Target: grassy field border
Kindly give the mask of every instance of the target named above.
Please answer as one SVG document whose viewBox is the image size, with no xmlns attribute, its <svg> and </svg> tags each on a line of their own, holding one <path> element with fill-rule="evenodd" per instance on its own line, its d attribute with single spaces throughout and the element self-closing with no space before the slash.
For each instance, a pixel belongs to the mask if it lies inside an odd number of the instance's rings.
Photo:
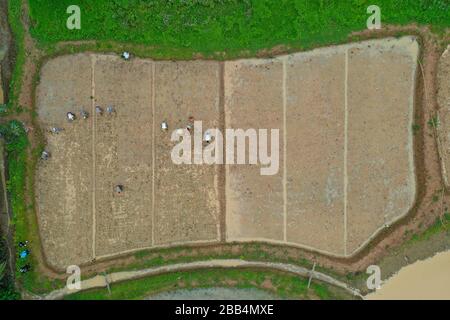
<svg viewBox="0 0 450 320">
<path fill-rule="evenodd" d="M 353 296 L 341 289 L 331 287 L 314 280 L 308 290 L 308 279 L 301 278 L 295 275 L 275 271 L 251 269 L 217 269 L 197 270 L 186 272 L 177 272 L 169 273 L 133 280 L 118 283 L 111 285 L 111 295 L 107 289 L 97 289 L 80 292 L 66 296 L 65 299 L 70 300 L 96 300 L 100 299 L 104 300 L 117 299 L 141 299 L 158 293 L 183 289 L 206 288 L 211 287 L 244 288 L 255 288 L 266 291 L 273 294 L 282 299 L 353 299 Z"/>
<path fill-rule="evenodd" d="M 22 108 L 18 105 L 18 96 L 21 89 L 23 72 L 24 72 L 23 68 L 25 60 L 24 36 L 25 32 L 21 20 L 22 10 L 21 5 L 21 1 L 13 0 L 8 2 L 8 20 L 13 36 L 16 55 L 15 62 L 9 87 L 9 91 L 8 112 L 14 112 L 12 111 L 20 112 Z"/>
<path fill-rule="evenodd" d="M 53 45 L 61 41 L 69 41 L 114 40 L 119 43 L 125 42 L 152 48 L 161 55 L 165 52 L 173 53 L 179 58 L 191 59 L 200 56 L 207 59 L 235 58 L 244 55 L 255 55 L 266 48 L 291 47 L 298 51 L 345 41 L 349 33 L 366 29 L 366 22 L 370 15 L 366 12 L 368 7 L 373 4 L 370 0 L 320 0 L 315 1 L 295 0 L 242 0 L 238 1 L 200 0 L 194 1 L 174 0 L 169 3 L 163 0 L 126 2 L 120 1 L 99 0 L 94 3 L 87 0 L 61 0 L 56 3 L 50 0 L 33 0 L 30 5 L 31 35 L 42 44 Z M 450 14 L 448 1 L 442 0 L 378 0 L 376 4 L 381 9 L 381 23 L 403 25 L 415 22 L 422 25 L 432 24 L 436 33 L 441 32 L 449 25 Z M 79 5 L 81 13 L 81 28 L 77 30 L 69 30 L 65 24 L 67 18 L 66 7 L 74 4 Z"/>
</svg>

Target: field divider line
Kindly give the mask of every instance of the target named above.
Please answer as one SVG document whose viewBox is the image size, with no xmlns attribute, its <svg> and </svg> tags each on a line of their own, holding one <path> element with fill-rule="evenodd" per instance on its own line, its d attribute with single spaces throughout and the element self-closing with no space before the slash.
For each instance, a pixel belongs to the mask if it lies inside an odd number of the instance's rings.
<svg viewBox="0 0 450 320">
<path fill-rule="evenodd" d="M 287 240 L 287 120 L 286 109 L 287 101 L 286 92 L 287 72 L 286 67 L 287 61 L 287 57 L 282 58 L 283 66 L 283 78 L 282 82 L 283 98 L 283 214 L 284 212 L 283 219 L 283 238 L 286 243 Z"/>
<path fill-rule="evenodd" d="M 348 179 L 347 167 L 348 149 L 348 47 L 345 50 L 345 69 L 344 92 L 345 90 L 344 97 L 344 169 L 343 167 L 344 175 L 343 173 L 344 179 L 344 191 L 343 189 L 344 197 L 344 255 L 347 256 L 347 209 L 348 201 L 347 197 Z"/>
<path fill-rule="evenodd" d="M 152 108 L 152 192 L 151 219 L 152 227 L 151 225 L 152 239 L 152 245 L 153 247 L 155 242 L 154 239 L 154 226 L 155 204 L 155 172 L 156 160 L 155 149 L 156 151 L 155 144 L 155 131 L 156 133 L 155 126 L 155 65 L 156 61 L 152 61 L 152 82 L 151 86 L 152 94 L 151 102 Z"/>
<path fill-rule="evenodd" d="M 226 242 L 226 174 L 226 164 L 224 165 L 215 165 L 218 183 L 215 187 L 217 195 L 219 216 L 215 216 L 217 223 L 217 236 L 219 241 Z M 218 89 L 219 101 L 219 121 L 219 128 L 223 134 L 225 133 L 226 127 L 225 102 L 225 62 L 218 62 L 219 74 L 219 85 Z"/>
<path fill-rule="evenodd" d="M 92 182 L 93 186 L 92 199 L 92 251 L 93 259 L 97 258 L 96 257 L 96 209 L 96 147 L 95 149 L 96 143 L 95 144 L 96 136 L 96 124 L 95 101 L 95 71 L 96 59 L 95 55 L 91 55 L 91 97 L 92 104 L 91 108 L 92 128 L 92 161 L 93 165 L 92 170 Z"/>
</svg>

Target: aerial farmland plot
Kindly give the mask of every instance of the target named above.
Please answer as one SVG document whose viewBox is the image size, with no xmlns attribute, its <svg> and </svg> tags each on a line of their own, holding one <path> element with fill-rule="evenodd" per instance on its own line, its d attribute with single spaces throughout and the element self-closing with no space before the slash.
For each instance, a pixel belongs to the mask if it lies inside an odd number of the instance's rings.
<svg viewBox="0 0 450 320">
<path fill-rule="evenodd" d="M 38 111 L 48 132 L 48 139 L 55 139 L 55 146 L 49 144 L 47 149 L 52 154 L 61 148 L 61 159 L 56 155 L 38 171 L 38 184 L 55 186 L 52 190 L 38 194 L 39 216 L 42 221 L 43 243 L 48 252 L 48 259 L 57 267 L 65 267 L 69 264 L 82 264 L 99 257 L 113 255 L 148 247 L 183 243 L 217 241 L 219 236 L 219 220 L 218 169 L 213 166 L 176 166 L 170 159 L 171 142 L 170 135 L 161 131 L 159 127 L 162 120 L 181 127 L 192 114 L 204 120 L 206 125 L 215 126 L 219 118 L 219 65 L 215 63 L 186 63 L 154 62 L 146 60 L 122 61 L 119 57 L 93 54 L 69 55 L 48 62 L 43 68 L 37 94 Z M 87 119 L 68 124 L 64 115 L 70 110 L 79 113 L 84 110 L 93 115 Z M 56 106 L 68 95 L 59 87 L 74 87 L 82 84 L 64 110 Z M 95 107 L 112 105 L 115 109 L 113 114 L 96 114 Z M 114 186 L 122 184 L 126 190 L 120 195 L 114 192 Z M 61 137 L 70 137 L 67 133 L 74 129 L 73 141 L 56 140 Z M 56 135 L 50 131 L 53 126 L 63 129 L 63 133 Z M 66 74 L 71 72 L 84 75 L 69 80 Z M 81 255 L 78 250 L 67 250 L 70 243 L 83 250 Z M 73 226 L 80 234 L 68 237 Z M 66 225 L 67 214 L 75 224 Z M 205 85 L 209 87 L 205 96 Z M 205 105 L 210 109 L 198 108 Z M 80 236 L 89 233 L 89 237 Z M 57 177 L 64 177 L 62 182 Z M 65 225 L 68 229 L 60 230 Z"/>
<path fill-rule="evenodd" d="M 414 111 L 414 95 L 418 46 L 414 38 L 405 37 L 398 40 L 390 39 L 371 41 L 279 57 L 274 60 L 243 60 L 226 65 L 226 74 L 231 90 L 225 93 L 229 102 L 225 108 L 231 126 L 266 126 L 280 128 L 284 139 L 280 174 L 269 180 L 258 176 L 253 168 L 237 167 L 228 169 L 227 217 L 229 238 L 237 240 L 259 239 L 303 246 L 338 256 L 351 255 L 381 228 L 407 213 L 414 203 L 415 195 L 414 153 L 412 139 L 412 127 Z M 370 70 L 365 63 L 368 59 L 375 60 Z M 278 111 L 273 105 L 280 106 Z"/>
<path fill-rule="evenodd" d="M 418 44 L 413 36 L 398 39 L 390 38 L 320 49 L 268 59 L 237 60 L 228 62 L 177 62 L 136 59 L 128 62 L 112 55 L 90 54 L 65 55 L 49 61 L 41 69 L 41 80 L 37 90 L 37 110 L 48 140 L 47 150 L 53 155 L 52 161 L 43 163 L 37 171 L 38 213 L 45 253 L 53 266 L 63 268 L 70 264 L 82 264 L 100 258 L 151 247 L 220 241 L 221 228 L 226 229 L 224 241 L 267 241 L 302 247 L 337 256 L 348 256 L 363 246 L 381 229 L 408 213 L 414 203 L 416 192 L 412 128 Z M 278 129 L 281 142 L 278 171 L 272 175 L 261 175 L 259 165 L 176 165 L 170 157 L 174 143 L 159 125 L 163 122 L 181 129 L 190 118 L 203 121 L 204 128 L 255 128 Z M 64 117 L 68 111 L 78 114 L 84 110 L 93 116 L 69 123 Z M 98 114 L 95 107 L 114 106 L 114 114 Z M 125 189 L 121 195 L 114 192 L 115 185 L 123 185 Z M 51 133 L 51 127 L 63 128 L 62 134 Z M 376 60 L 367 68 L 366 59 Z M 221 224 L 221 215 L 225 215 L 225 224 Z"/>
<path fill-rule="evenodd" d="M 313 1 L 301 0 L 215 1 L 174 1 L 0 0 L 0 190 L 0 299 L 126 299 L 237 300 L 292 299 L 450 299 L 448 254 L 450 249 L 450 59 L 450 5 L 445 1 Z M 218 312 L 201 303 L 194 307 L 184 302 L 169 310 L 178 317 L 197 315 L 207 318 Z M 248 314 L 269 312 L 268 305 L 258 303 Z M 239 303 L 223 309 L 227 314 L 246 311 Z"/>
</svg>

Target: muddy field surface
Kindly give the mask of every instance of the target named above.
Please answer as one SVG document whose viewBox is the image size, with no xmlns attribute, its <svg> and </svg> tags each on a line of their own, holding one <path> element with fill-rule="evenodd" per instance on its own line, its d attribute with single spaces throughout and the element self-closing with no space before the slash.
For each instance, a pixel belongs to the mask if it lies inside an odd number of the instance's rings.
<svg viewBox="0 0 450 320">
<path fill-rule="evenodd" d="M 414 36 L 368 41 L 268 59 L 235 60 L 223 63 L 203 61 L 175 62 L 134 59 L 126 62 L 114 55 L 80 54 L 55 58 L 43 65 L 36 101 L 40 124 L 46 133 L 47 148 L 52 158 L 39 164 L 36 186 L 38 215 L 44 250 L 50 265 L 59 268 L 146 248 L 181 244 L 218 242 L 224 232 L 228 241 L 264 241 L 292 245 L 336 256 L 348 256 L 363 246 L 377 232 L 409 212 L 414 203 L 416 189 L 412 132 L 415 80 L 418 46 Z M 274 175 L 261 176 L 261 165 L 175 165 L 171 159 L 171 151 L 178 142 L 170 140 L 173 129 L 184 129 L 195 121 L 202 121 L 203 133 L 210 128 L 257 129 L 277 129 L 279 133 L 279 169 Z M 77 115 L 75 122 L 67 122 L 66 115 L 70 111 Z M 60 134 L 52 134 L 49 129 L 54 126 L 64 128 Z M 124 190 L 120 195 L 113 190 L 118 185 L 124 185 Z M 82 109 L 91 115 L 84 121 L 80 115 Z M 160 130 L 163 120 L 169 125 L 169 131 Z M 95 114 L 96 105 L 103 109 L 103 115 Z M 109 105 L 115 110 L 111 115 L 105 112 Z"/>
<path fill-rule="evenodd" d="M 135 60 L 133 64 L 127 63 L 118 57 L 110 56 L 91 56 L 94 76 L 93 91 L 94 100 L 91 107 L 92 121 L 95 132 L 93 139 L 95 143 L 95 166 L 93 174 L 95 186 L 95 210 L 94 214 L 95 224 L 95 256 L 104 256 L 132 249 L 152 246 L 152 133 L 153 129 L 152 108 L 152 63 L 147 61 Z M 123 185 L 125 191 L 121 194 L 117 194 L 113 188 L 118 185 Z M 103 114 L 99 115 L 95 113 L 95 106 L 103 107 Z M 114 109 L 112 115 L 105 112 L 108 105 Z"/>
<path fill-rule="evenodd" d="M 75 124 L 66 122 L 66 112 L 80 110 L 91 105 L 91 60 L 88 55 L 80 54 L 59 59 L 57 63 L 48 63 L 43 67 L 41 80 L 44 85 L 37 87 L 37 105 L 42 106 L 38 111 L 39 118 L 46 133 L 47 139 L 46 151 L 50 153 L 51 160 L 46 161 L 40 160 L 36 181 L 37 191 L 37 213 L 39 218 L 43 244 L 48 263 L 57 266 L 90 261 L 93 257 L 93 230 L 92 195 L 93 189 L 92 168 L 93 164 L 92 143 L 92 125 L 87 121 L 80 121 Z M 62 128 L 65 130 L 57 135 L 49 133 L 52 127 Z"/>
<path fill-rule="evenodd" d="M 278 60 L 246 60 L 226 63 L 224 72 L 225 102 L 225 124 L 227 128 L 256 129 L 268 129 L 268 140 L 270 140 L 270 129 L 279 129 L 279 165 L 278 172 L 273 175 L 261 175 L 261 164 L 243 165 L 226 165 L 226 209 L 227 241 L 239 240 L 266 239 L 284 241 L 284 232 L 283 151 L 283 96 L 280 94 L 283 86 L 283 61 Z M 246 145 L 247 151 L 251 146 L 247 138 Z M 237 163 L 237 154 L 235 154 L 235 160 Z M 247 162 L 249 157 L 247 152 Z"/>
<path fill-rule="evenodd" d="M 37 108 L 40 121 L 46 135 L 46 150 L 51 154 L 50 159 L 40 162 L 36 181 L 39 224 L 42 235 L 44 250 L 49 264 L 58 269 L 68 265 L 89 263 L 97 259 L 155 246 L 194 242 L 218 241 L 219 231 L 218 166 L 186 165 L 178 166 L 172 163 L 170 156 L 173 146 L 170 131 L 161 131 L 160 123 L 167 120 L 171 128 L 185 128 L 192 116 L 209 128 L 217 127 L 219 104 L 219 65 L 215 63 L 169 63 L 135 59 L 131 63 L 111 55 L 79 54 L 59 57 L 46 63 L 42 69 L 41 82 L 37 89 Z M 67 121 L 66 112 L 73 112 L 77 118 L 72 122 Z M 64 129 L 58 134 L 51 133 L 51 127 Z M 123 186 L 123 193 L 115 193 L 115 186 Z M 87 120 L 81 117 L 82 110 L 89 113 Z M 95 111 L 98 105 L 102 110 L 101 115 Z M 113 113 L 107 113 L 107 107 L 112 107 Z"/>
<path fill-rule="evenodd" d="M 416 192 L 416 183 L 413 146 L 414 98 L 418 51 L 418 43 L 411 39 L 403 38 L 399 40 L 383 41 L 348 49 L 348 85 L 347 164 L 347 246 L 347 253 L 352 253 L 364 244 L 381 227 L 390 225 L 399 218 L 407 214 L 414 204 Z"/>
<path fill-rule="evenodd" d="M 305 244 L 318 249 L 339 254 L 344 254 L 344 180 L 345 100 L 345 48 L 334 50 L 325 50 L 291 56 L 287 62 L 286 74 L 287 82 L 286 128 L 287 132 L 287 165 L 286 169 L 287 181 L 286 229 L 288 242 Z"/>
<path fill-rule="evenodd" d="M 171 151 L 179 141 L 171 141 L 171 132 L 176 129 L 185 129 L 197 121 L 202 123 L 202 130 L 199 135 L 200 142 L 203 146 L 203 133 L 210 128 L 217 128 L 219 119 L 219 64 L 212 62 L 163 62 L 155 64 L 155 118 L 157 119 L 155 137 L 156 158 L 155 173 L 154 242 L 158 245 L 165 245 L 173 243 L 180 243 L 206 241 L 218 241 L 219 234 L 220 207 L 218 189 L 219 185 L 218 176 L 219 166 L 203 164 L 194 164 L 195 152 L 194 147 L 195 132 L 191 132 L 191 160 L 193 164 L 174 164 L 171 158 Z M 159 127 L 163 120 L 170 126 L 167 132 L 162 131 Z"/>
<path fill-rule="evenodd" d="M 263 128 L 280 128 L 280 172 L 269 178 L 256 175 L 256 168 L 236 167 L 227 170 L 227 235 L 229 240 L 246 241 L 250 238 L 296 245 L 338 256 L 349 256 L 368 242 L 373 235 L 408 213 L 415 201 L 416 187 L 414 164 L 413 133 L 414 99 L 418 44 L 415 37 L 389 38 L 327 48 L 285 56 L 270 60 L 240 60 L 225 64 L 225 97 L 226 125 Z"/>
</svg>

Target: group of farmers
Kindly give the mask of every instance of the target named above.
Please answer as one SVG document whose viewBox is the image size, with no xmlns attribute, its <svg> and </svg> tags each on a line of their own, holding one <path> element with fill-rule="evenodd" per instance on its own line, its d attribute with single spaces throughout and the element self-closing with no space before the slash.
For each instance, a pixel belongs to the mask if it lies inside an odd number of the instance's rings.
<svg viewBox="0 0 450 320">
<path fill-rule="evenodd" d="M 187 125 L 186 124 L 185 130 L 187 130 L 187 132 L 192 133 L 194 129 L 194 119 L 191 115 L 191 117 L 189 117 Z M 208 144 L 212 142 L 213 140 L 213 136 L 209 129 L 204 133 L 203 137 L 203 141 L 207 143 Z M 165 120 L 160 124 L 161 130 L 166 131 L 169 129 L 169 125 L 167 121 Z M 182 136 L 184 131 L 181 127 L 177 130 L 177 134 L 181 136 L 181 134 Z"/>
<path fill-rule="evenodd" d="M 18 256 L 19 259 L 22 264 L 19 268 L 19 272 L 21 273 L 25 273 L 31 270 L 31 265 L 27 262 L 30 251 L 28 248 L 28 240 L 24 241 L 22 241 L 18 243 L 18 246 L 20 249 Z"/>
<path fill-rule="evenodd" d="M 72 122 L 76 120 L 77 118 L 76 114 L 72 112 L 67 112 L 66 116 L 67 120 L 67 121 Z M 122 59 L 123 59 L 127 61 L 131 59 L 131 53 L 130 53 L 126 51 L 121 54 Z M 41 155 L 41 159 L 43 160 L 47 160 L 50 158 L 50 154 L 48 151 L 44 150 Z M 53 127 L 49 130 L 54 134 L 58 134 L 63 131 L 63 128 L 55 127 Z M 88 111 L 82 110 L 81 109 L 80 115 L 82 119 L 88 119 L 89 115 Z M 113 106 L 109 105 L 106 109 L 106 113 L 110 115 L 114 114 L 115 110 Z M 96 105 L 95 109 L 95 113 L 98 115 L 102 115 L 104 112 L 102 107 Z"/>
</svg>

